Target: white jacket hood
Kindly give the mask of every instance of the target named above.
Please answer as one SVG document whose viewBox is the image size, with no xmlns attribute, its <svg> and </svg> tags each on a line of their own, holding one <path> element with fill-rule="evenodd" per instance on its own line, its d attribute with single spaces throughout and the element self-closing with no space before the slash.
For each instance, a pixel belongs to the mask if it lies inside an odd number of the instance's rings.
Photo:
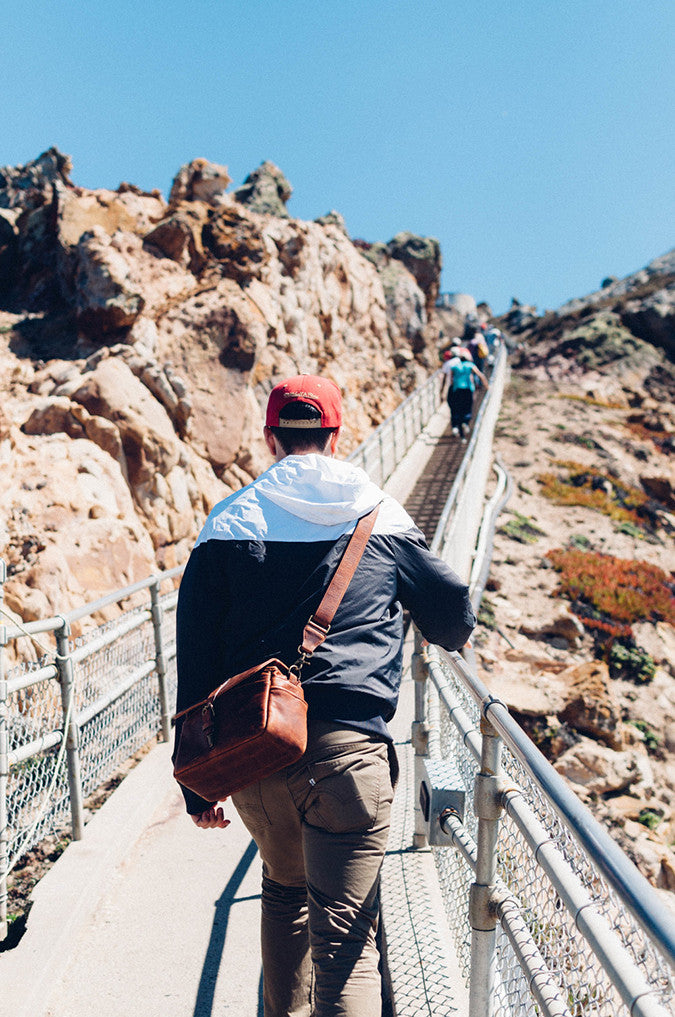
<svg viewBox="0 0 675 1017">
<path fill-rule="evenodd" d="M 353 529 L 357 520 L 377 505 L 381 506 L 374 532 L 385 533 L 404 532 L 415 525 L 402 507 L 373 483 L 362 469 L 347 462 L 318 454 L 290 455 L 271 466 L 253 482 L 224 500 L 212 510 L 198 539 L 197 545 L 209 539 L 299 541 L 334 540 Z"/>
</svg>

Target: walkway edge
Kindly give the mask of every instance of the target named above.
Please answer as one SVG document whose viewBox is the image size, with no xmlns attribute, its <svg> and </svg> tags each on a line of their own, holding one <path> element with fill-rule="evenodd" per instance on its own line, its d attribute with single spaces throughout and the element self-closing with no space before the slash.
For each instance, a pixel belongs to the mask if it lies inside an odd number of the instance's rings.
<svg viewBox="0 0 675 1017">
<path fill-rule="evenodd" d="M 31 896 L 34 906 L 28 919 L 26 932 L 17 947 L 0 956 L 0 979 L 3 984 L 3 1017 L 34 1017 L 44 1006 L 54 983 L 67 966 L 77 940 L 94 915 L 110 874 L 120 865 L 147 828 L 152 815 L 168 801 L 166 774 L 170 764 L 170 745 L 161 743 L 153 749 L 125 778 L 114 792 L 86 825 L 83 840 L 70 843 L 61 856 L 36 886 Z M 26 984 L 26 972 L 32 973 L 30 988 Z"/>
</svg>

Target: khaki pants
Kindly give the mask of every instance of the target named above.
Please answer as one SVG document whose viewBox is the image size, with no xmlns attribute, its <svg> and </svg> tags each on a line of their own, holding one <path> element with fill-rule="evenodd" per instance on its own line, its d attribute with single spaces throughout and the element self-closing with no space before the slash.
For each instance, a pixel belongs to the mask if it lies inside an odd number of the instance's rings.
<svg viewBox="0 0 675 1017">
<path fill-rule="evenodd" d="M 386 848 L 393 794 L 387 745 L 364 733 L 321 723 L 310 729 L 307 750 L 298 763 L 232 796 L 235 807 L 258 846 L 263 863 L 261 936 L 265 1017 L 377 1017 L 381 1012 L 381 982 L 378 970 L 379 956 L 375 940 L 379 913 L 379 873 Z"/>
</svg>

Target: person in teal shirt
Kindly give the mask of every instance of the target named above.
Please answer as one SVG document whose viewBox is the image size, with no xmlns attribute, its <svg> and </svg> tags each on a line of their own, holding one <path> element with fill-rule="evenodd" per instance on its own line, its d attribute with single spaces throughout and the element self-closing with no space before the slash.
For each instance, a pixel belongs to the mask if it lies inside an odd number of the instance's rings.
<svg viewBox="0 0 675 1017">
<path fill-rule="evenodd" d="M 446 355 L 442 368 L 444 391 L 447 384 L 447 399 L 451 415 L 452 433 L 466 441 L 466 437 L 473 412 L 473 397 L 476 385 L 474 379 L 478 377 L 487 390 L 488 381 L 484 373 L 474 364 L 469 351 L 461 347 L 452 347 Z"/>
</svg>

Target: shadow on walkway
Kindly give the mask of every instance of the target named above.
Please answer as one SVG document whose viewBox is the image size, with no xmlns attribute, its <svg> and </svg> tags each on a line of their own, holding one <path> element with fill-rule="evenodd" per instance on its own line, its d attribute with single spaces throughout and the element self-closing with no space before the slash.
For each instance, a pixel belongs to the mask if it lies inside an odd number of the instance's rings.
<svg viewBox="0 0 675 1017">
<path fill-rule="evenodd" d="M 203 964 L 192 1017 L 213 1017 L 213 1008 L 216 984 L 226 937 L 229 915 L 233 904 L 250 898 L 237 898 L 236 894 L 258 851 L 255 843 L 252 839 L 218 900 L 216 901 L 211 933 Z M 262 976 L 259 984 L 257 1017 L 263 1017 Z"/>
</svg>

